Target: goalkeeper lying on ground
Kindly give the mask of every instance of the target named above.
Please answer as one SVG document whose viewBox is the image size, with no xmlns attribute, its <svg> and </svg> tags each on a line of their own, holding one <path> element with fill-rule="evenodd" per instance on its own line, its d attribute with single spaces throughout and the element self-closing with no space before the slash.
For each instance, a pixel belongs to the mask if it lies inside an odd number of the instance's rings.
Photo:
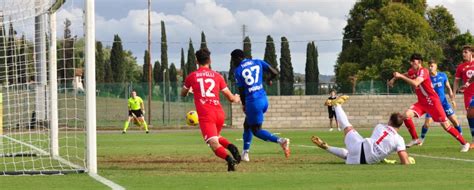
<svg viewBox="0 0 474 190">
<path fill-rule="evenodd" d="M 328 144 L 318 137 L 313 136 L 312 139 L 313 143 L 332 154 L 333 154 L 345 160 L 347 164 L 370 164 L 379 163 L 384 160 L 387 156 L 396 151 L 400 159 L 401 164 L 405 164 L 414 163 L 414 159 L 408 157 L 406 150 L 405 143 L 403 139 L 398 133 L 399 128 L 403 123 L 404 118 L 402 114 L 396 113 L 391 114 L 389 121 L 387 125 L 382 124 L 378 124 L 375 128 L 370 138 L 363 138 L 353 127 L 349 122 L 346 114 L 340 105 L 350 97 L 346 96 L 342 96 L 330 102 L 335 109 L 337 121 L 344 131 L 346 148 L 341 148 L 329 146 Z"/>
</svg>

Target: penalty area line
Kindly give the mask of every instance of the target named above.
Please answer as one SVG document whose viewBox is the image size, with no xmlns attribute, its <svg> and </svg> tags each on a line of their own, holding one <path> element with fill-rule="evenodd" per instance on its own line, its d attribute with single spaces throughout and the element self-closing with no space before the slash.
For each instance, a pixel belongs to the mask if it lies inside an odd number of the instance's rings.
<svg viewBox="0 0 474 190">
<path fill-rule="evenodd" d="M 418 154 L 411 153 L 408 155 L 412 155 L 418 157 L 428 158 L 432 159 L 447 160 L 459 161 L 466 162 L 474 162 L 474 160 L 468 159 L 456 158 L 450 157 L 446 157 L 434 156 Z M 304 145 L 293 145 L 295 146 L 307 148 L 319 148 L 315 146 Z"/>
</svg>

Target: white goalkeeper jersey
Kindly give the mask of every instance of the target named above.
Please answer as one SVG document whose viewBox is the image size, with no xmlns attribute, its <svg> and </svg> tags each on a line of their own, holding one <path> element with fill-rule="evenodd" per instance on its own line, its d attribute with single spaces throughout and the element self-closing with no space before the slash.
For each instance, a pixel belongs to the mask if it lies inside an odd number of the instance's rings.
<svg viewBox="0 0 474 190">
<path fill-rule="evenodd" d="M 372 134 L 370 138 L 365 138 L 364 145 L 364 153 L 366 158 L 366 162 L 369 164 L 378 163 L 388 156 L 390 154 L 396 151 L 401 151 L 406 150 L 404 139 L 400 136 L 394 128 L 388 125 L 378 124 L 374 129 Z"/>
</svg>

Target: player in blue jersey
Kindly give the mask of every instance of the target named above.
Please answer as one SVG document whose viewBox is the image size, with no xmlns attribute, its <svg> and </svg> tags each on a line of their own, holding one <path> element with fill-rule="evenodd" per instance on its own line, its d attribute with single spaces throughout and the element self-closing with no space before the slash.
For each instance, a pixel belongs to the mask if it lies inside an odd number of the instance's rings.
<svg viewBox="0 0 474 190">
<path fill-rule="evenodd" d="M 437 67 L 437 63 L 432 60 L 429 63 L 430 77 L 433 87 L 433 88 L 439 97 L 447 117 L 459 132 L 462 133 L 462 129 L 453 109 L 449 103 L 445 95 L 445 88 L 447 88 L 448 93 L 450 101 L 453 105 L 454 108 L 456 108 L 456 103 L 454 99 L 454 95 L 449 82 L 447 75 L 443 72 L 438 72 Z M 430 126 L 429 125 L 433 121 L 430 114 L 426 114 L 425 122 L 422 128 L 421 133 L 421 141 L 419 145 L 422 145 L 425 139 L 426 134 Z"/>
<path fill-rule="evenodd" d="M 284 151 L 286 157 L 288 158 L 290 154 L 289 144 L 290 140 L 286 138 L 281 138 L 273 134 L 266 130 L 262 129 L 262 125 L 264 120 L 264 114 L 268 107 L 268 101 L 266 93 L 263 87 L 263 72 L 269 72 L 271 76 L 268 82 L 271 86 L 271 80 L 278 75 L 278 71 L 270 66 L 269 64 L 262 60 L 256 59 L 246 59 L 242 50 L 238 49 L 231 52 L 232 61 L 235 67 L 234 74 L 239 91 L 244 112 L 246 116 L 245 118 L 243 138 L 244 141 L 242 157 L 242 161 L 249 161 L 249 150 L 253 135 L 265 141 L 269 141 L 280 144 Z"/>
</svg>

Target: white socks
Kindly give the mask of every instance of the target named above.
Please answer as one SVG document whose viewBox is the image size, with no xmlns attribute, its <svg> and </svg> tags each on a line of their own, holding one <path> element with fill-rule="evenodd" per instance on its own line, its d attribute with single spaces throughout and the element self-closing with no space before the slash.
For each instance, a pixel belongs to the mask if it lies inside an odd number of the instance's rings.
<svg viewBox="0 0 474 190">
<path fill-rule="evenodd" d="M 347 156 L 348 152 L 346 149 L 342 148 L 335 147 L 329 146 L 326 150 L 332 154 L 345 160 Z"/>
<path fill-rule="evenodd" d="M 334 107 L 336 115 L 337 123 L 338 121 L 339 125 L 343 131 L 346 127 L 352 126 L 349 122 L 348 118 L 346 114 L 340 105 L 335 105 Z"/>
</svg>

